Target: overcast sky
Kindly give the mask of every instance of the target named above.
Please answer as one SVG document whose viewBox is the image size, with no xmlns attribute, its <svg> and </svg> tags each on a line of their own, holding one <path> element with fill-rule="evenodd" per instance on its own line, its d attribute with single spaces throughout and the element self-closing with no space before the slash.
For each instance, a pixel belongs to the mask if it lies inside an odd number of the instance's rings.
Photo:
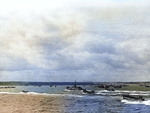
<svg viewBox="0 0 150 113">
<path fill-rule="evenodd" d="M 9 0 L 4 1 L 0 1 L 0 81 L 41 81 L 45 82 L 58 81 L 99 81 L 103 82 L 106 81 L 110 82 L 117 81 L 150 81 L 150 7 L 150 2 L 147 0 L 54 0 L 23 0 L 20 2 L 16 0 L 13 1 Z"/>
</svg>

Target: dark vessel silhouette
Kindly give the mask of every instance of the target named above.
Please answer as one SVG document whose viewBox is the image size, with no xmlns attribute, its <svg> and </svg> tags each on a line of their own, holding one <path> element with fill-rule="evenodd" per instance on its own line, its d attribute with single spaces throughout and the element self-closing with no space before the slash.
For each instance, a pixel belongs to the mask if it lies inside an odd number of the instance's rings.
<svg viewBox="0 0 150 113">
<path fill-rule="evenodd" d="M 123 99 L 130 100 L 142 101 L 146 100 L 142 97 L 144 96 L 136 95 L 131 95 L 127 94 L 129 95 L 125 94 L 127 95 L 123 95 Z"/>
<path fill-rule="evenodd" d="M 83 89 L 83 88 L 79 86 L 80 87 L 77 87 L 76 82 L 76 80 L 74 86 L 71 87 L 67 86 L 66 89 L 69 90 L 77 90 L 85 92 L 83 93 L 94 94 L 96 92 L 94 90 L 90 91 L 91 90 Z"/>
</svg>

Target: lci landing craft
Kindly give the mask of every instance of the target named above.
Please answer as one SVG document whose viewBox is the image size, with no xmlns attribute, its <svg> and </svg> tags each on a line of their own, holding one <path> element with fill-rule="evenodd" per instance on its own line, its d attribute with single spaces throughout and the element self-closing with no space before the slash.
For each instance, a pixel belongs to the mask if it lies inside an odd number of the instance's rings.
<svg viewBox="0 0 150 113">
<path fill-rule="evenodd" d="M 96 92 L 94 90 L 90 90 L 84 89 L 81 87 L 77 87 L 76 82 L 76 80 L 74 86 L 71 87 L 67 86 L 66 88 L 67 90 L 71 90 L 76 91 L 77 90 L 85 92 L 83 93 L 93 94 Z"/>
</svg>

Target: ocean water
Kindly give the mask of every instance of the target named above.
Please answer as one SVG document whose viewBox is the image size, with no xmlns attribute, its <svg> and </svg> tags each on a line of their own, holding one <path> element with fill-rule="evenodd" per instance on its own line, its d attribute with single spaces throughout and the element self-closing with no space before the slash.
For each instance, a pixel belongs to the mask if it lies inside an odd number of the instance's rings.
<svg viewBox="0 0 150 113">
<path fill-rule="evenodd" d="M 14 88 L 0 88 L 0 93 L 21 94 L 24 92 L 21 91 L 28 91 L 28 93 L 24 93 L 25 94 L 29 94 L 50 95 L 61 95 L 65 97 L 65 100 L 62 106 L 63 106 L 63 109 L 64 113 L 149 113 L 150 111 L 150 100 L 149 95 L 150 97 L 150 92 L 138 91 L 118 91 L 120 90 L 114 91 L 110 91 L 102 90 L 98 89 L 93 86 L 89 85 L 83 86 L 85 85 L 80 85 L 82 88 L 90 90 L 95 90 L 95 94 L 87 94 L 82 91 L 72 90 L 74 91 L 66 90 L 66 86 L 68 85 L 52 85 L 54 86 L 48 85 L 41 85 L 43 86 L 38 85 L 38 86 L 33 85 L 29 85 L 27 86 L 17 86 Z M 145 96 L 145 101 L 138 101 L 124 100 L 122 96 L 122 94 L 127 94 L 125 93 L 129 93 L 132 95 L 137 95 L 139 94 Z"/>
</svg>

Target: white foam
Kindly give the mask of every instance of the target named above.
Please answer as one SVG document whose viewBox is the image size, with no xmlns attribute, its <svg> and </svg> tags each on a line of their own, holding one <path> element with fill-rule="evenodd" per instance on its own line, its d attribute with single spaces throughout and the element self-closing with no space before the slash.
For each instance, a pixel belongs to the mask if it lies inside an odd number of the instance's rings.
<svg viewBox="0 0 150 113">
<path fill-rule="evenodd" d="M 84 95 L 80 95 L 70 94 L 62 94 L 64 95 L 72 97 L 84 97 Z"/>
<path fill-rule="evenodd" d="M 49 96 L 47 95 L 60 96 L 60 95 L 63 96 L 65 95 L 61 94 L 54 94 L 42 93 L 30 92 L 25 93 L 23 92 L 16 93 L 14 92 L 0 92 L 0 94 L 14 94 L 18 95 L 22 94 L 27 95 L 45 95 Z"/>
<path fill-rule="evenodd" d="M 21 92 L 19 93 L 21 94 L 34 95 L 46 95 L 44 96 L 48 95 L 47 96 L 51 95 L 56 96 L 61 96 L 59 95 L 63 96 L 63 94 L 54 94 L 42 93 L 33 92 L 29 92 L 25 93 Z"/>
<path fill-rule="evenodd" d="M 150 92 L 148 91 L 134 91 L 120 90 L 111 91 L 103 90 L 98 90 L 98 92 L 97 90 L 95 94 L 102 95 L 120 95 L 124 94 L 135 95 L 148 96 L 150 96 Z"/>
<path fill-rule="evenodd" d="M 140 101 L 133 101 L 125 100 L 120 101 L 126 104 L 139 104 L 150 105 L 150 100 Z"/>
<path fill-rule="evenodd" d="M 104 90 L 99 90 L 101 91 L 96 91 L 96 94 L 108 93 L 112 91 Z"/>
<path fill-rule="evenodd" d="M 69 92 L 71 90 L 65 89 L 64 90 L 65 92 Z"/>
<path fill-rule="evenodd" d="M 0 94 L 16 94 L 16 93 L 4 92 L 0 92 Z"/>
<path fill-rule="evenodd" d="M 124 90 L 116 90 L 113 92 L 130 92 L 132 91 Z"/>
</svg>

